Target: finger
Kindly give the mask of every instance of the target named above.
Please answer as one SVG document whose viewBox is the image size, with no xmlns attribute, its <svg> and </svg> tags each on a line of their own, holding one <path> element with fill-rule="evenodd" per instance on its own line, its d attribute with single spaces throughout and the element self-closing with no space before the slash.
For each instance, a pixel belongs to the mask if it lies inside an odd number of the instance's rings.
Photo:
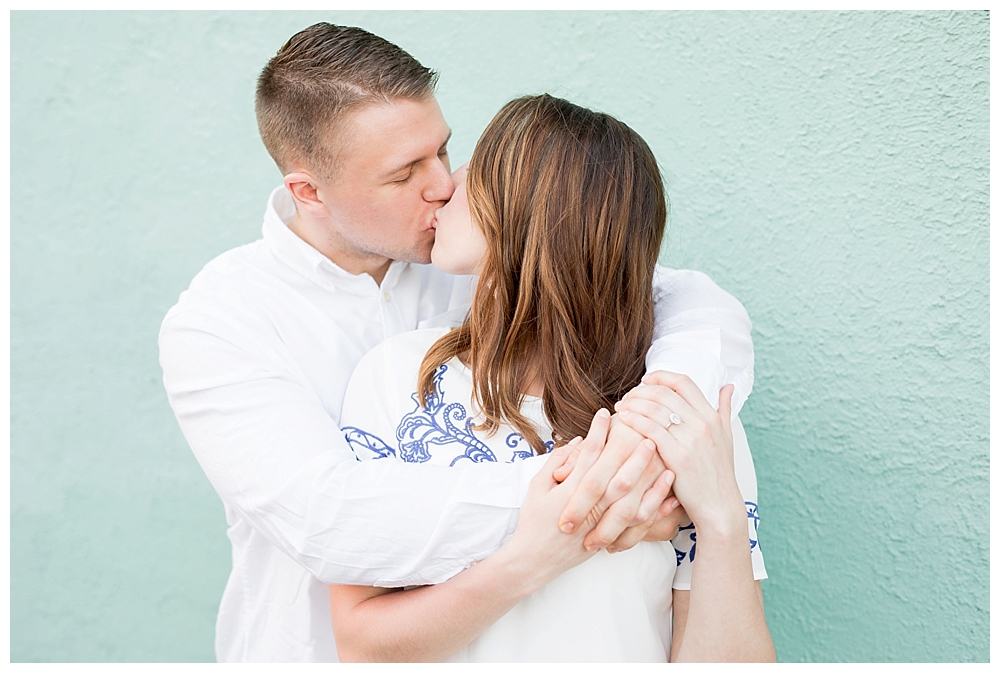
<svg viewBox="0 0 1000 673">
<path fill-rule="evenodd" d="M 572 474 L 566 480 L 573 484 L 579 484 L 587 472 L 598 460 L 606 443 L 611 423 L 611 415 L 608 410 L 601 408 L 595 415 L 592 421 L 586 437 L 577 445 L 578 453 Z"/>
<path fill-rule="evenodd" d="M 669 419 L 671 414 L 676 414 L 683 422 L 699 416 L 709 415 L 714 416 L 717 412 L 709 407 L 709 411 L 697 410 L 689 404 L 683 397 L 673 390 L 665 386 L 643 386 L 630 392 L 615 407 L 617 412 L 624 408 L 631 408 L 659 422 L 665 427 L 678 421 Z M 655 408 L 655 413 L 648 411 Z"/>
<path fill-rule="evenodd" d="M 643 540 L 648 541 L 668 541 L 674 539 L 686 514 L 675 497 L 669 497 L 663 504 L 658 512 L 659 516 L 653 523 Z"/>
<path fill-rule="evenodd" d="M 612 481 L 619 474 L 626 462 L 633 458 L 641 437 L 606 446 L 592 466 L 577 481 L 576 477 L 582 471 L 579 464 L 565 483 L 573 485 L 574 490 L 559 519 L 560 529 L 567 533 L 579 527 L 589 520 L 591 527 L 599 521 L 609 506 L 628 489 L 611 488 Z M 638 466 L 633 462 L 621 477 L 626 478 Z M 644 465 L 649 463 L 641 455 L 636 460 Z"/>
<path fill-rule="evenodd" d="M 669 469 L 677 458 L 678 441 L 672 434 L 659 423 L 641 414 L 636 413 L 628 409 L 624 409 L 618 414 L 622 422 L 654 443 L 660 458 Z"/>
<path fill-rule="evenodd" d="M 659 507 L 670 494 L 674 478 L 673 472 L 665 469 L 661 461 L 655 455 L 647 467 L 642 478 L 635 488 L 635 495 L 641 496 L 636 514 L 614 541 L 606 547 L 610 553 L 629 549 L 646 536 L 649 528 L 659 517 L 655 516 Z M 605 535 L 613 535 L 615 531 L 613 521 L 616 516 L 626 517 L 627 511 L 612 511 L 613 505 L 603 516 L 609 520 L 604 522 L 604 527 L 600 527 L 591 542 L 598 546 L 605 541 Z M 617 504 L 618 510 L 629 507 L 630 502 Z"/>
<path fill-rule="evenodd" d="M 591 469 L 602 454 L 610 427 L 610 413 L 604 408 L 596 413 L 587 436 L 577 447 L 578 453 L 573 470 L 563 483 L 573 489 L 573 494 L 560 516 L 558 523 L 560 529 L 565 533 L 571 533 L 579 527 L 604 493 L 607 482 L 600 483 L 596 474 L 591 476 Z"/>
<path fill-rule="evenodd" d="M 597 522 L 593 529 L 584 540 L 584 546 L 591 550 L 603 548 L 619 537 L 626 528 L 636 524 L 635 519 L 642 499 L 647 490 L 653 486 L 658 476 L 663 470 L 662 464 L 658 459 L 654 465 L 651 461 L 655 451 L 655 445 L 644 439 L 612 480 L 604 496 L 599 502 L 590 515 L 590 520 Z M 641 474 L 635 475 L 640 465 L 644 465 Z"/>
<path fill-rule="evenodd" d="M 654 519 L 659 508 L 670 494 L 674 479 L 674 472 L 665 469 L 657 478 L 653 485 L 643 494 L 638 511 L 632 523 L 633 526 L 644 523 L 650 519 Z"/>
<path fill-rule="evenodd" d="M 732 439 L 732 431 L 731 427 L 732 415 L 732 399 L 735 387 L 730 384 L 725 386 L 720 390 L 719 401 L 719 414 L 722 426 L 728 438 Z"/>
<path fill-rule="evenodd" d="M 647 385 L 659 385 L 667 387 L 676 392 L 687 401 L 689 405 L 703 413 L 716 411 L 707 400 L 699 387 L 687 375 L 662 371 L 657 371 L 646 375 L 641 381 Z"/>
<path fill-rule="evenodd" d="M 564 446 L 569 452 L 567 460 L 558 468 L 553 472 L 553 478 L 557 481 L 561 482 L 565 480 L 572 471 L 577 461 L 579 454 L 579 450 L 578 446 L 582 441 L 583 437 L 576 437 Z"/>
<path fill-rule="evenodd" d="M 679 521 L 685 512 L 681 506 L 678 499 L 674 496 L 668 496 L 661 504 L 657 511 L 657 515 L 659 519 L 667 518 L 672 515 L 677 516 Z"/>
<path fill-rule="evenodd" d="M 666 406 L 658 401 L 653 401 L 638 397 L 626 398 L 616 404 L 616 411 L 620 414 L 627 411 L 639 414 L 646 417 L 655 422 L 666 430 L 675 424 L 697 418 L 697 414 L 685 404 L 675 393 L 676 401 L 672 406 Z"/>
<path fill-rule="evenodd" d="M 549 481 L 554 481 L 553 475 L 555 471 L 564 465 L 571 451 L 564 446 L 553 450 L 548 455 L 548 457 L 536 476 L 541 475 Z"/>
<path fill-rule="evenodd" d="M 631 491 L 640 481 L 656 451 L 654 444 L 648 440 L 643 440 L 632 454 L 619 469 L 610 481 L 602 498 L 606 507 L 617 501 Z"/>
<path fill-rule="evenodd" d="M 610 544 L 606 548 L 609 553 L 615 553 L 630 549 L 639 542 L 647 538 L 652 528 L 655 524 L 655 519 L 641 524 L 628 527 Z"/>
<path fill-rule="evenodd" d="M 673 398 L 671 408 L 638 396 L 621 401 L 616 407 L 623 420 L 628 413 L 637 413 L 658 424 L 682 446 L 691 446 L 696 439 L 712 432 L 714 427 L 719 427 L 718 413 L 713 410 L 708 418 L 691 408 L 675 393 L 669 391 Z M 660 386 L 660 390 L 669 390 Z"/>
<path fill-rule="evenodd" d="M 635 491 L 630 493 L 615 502 L 607 509 L 594 529 L 590 531 L 584 539 L 583 546 L 589 550 L 605 548 L 617 539 L 630 525 L 634 519 L 642 496 L 641 492 Z M 645 527 L 646 523 L 639 526 Z"/>
</svg>

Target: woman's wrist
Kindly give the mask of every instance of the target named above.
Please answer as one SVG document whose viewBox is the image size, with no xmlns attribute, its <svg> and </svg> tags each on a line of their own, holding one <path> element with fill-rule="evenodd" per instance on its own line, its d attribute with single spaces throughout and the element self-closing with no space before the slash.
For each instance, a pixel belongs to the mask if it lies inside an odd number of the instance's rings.
<svg viewBox="0 0 1000 673">
<path fill-rule="evenodd" d="M 745 539 L 747 535 L 746 511 L 741 494 L 738 493 L 724 499 L 724 504 L 705 512 L 697 512 L 690 515 L 697 530 L 699 544 L 710 539 L 724 540 L 735 539 Z"/>
</svg>

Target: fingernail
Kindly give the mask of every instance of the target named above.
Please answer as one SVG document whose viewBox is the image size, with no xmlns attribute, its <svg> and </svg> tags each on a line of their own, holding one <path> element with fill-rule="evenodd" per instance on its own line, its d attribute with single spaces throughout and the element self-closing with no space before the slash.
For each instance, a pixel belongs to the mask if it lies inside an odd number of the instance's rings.
<svg viewBox="0 0 1000 673">
<path fill-rule="evenodd" d="M 619 413 L 620 417 L 624 419 L 630 417 L 633 413 L 628 410 L 621 410 Z"/>
<path fill-rule="evenodd" d="M 601 408 L 597 413 L 597 416 L 599 416 L 603 418 L 607 418 L 611 415 L 609 411 L 605 408 Z"/>
<path fill-rule="evenodd" d="M 617 411 L 619 408 L 621 404 L 621 401 L 619 401 L 614 404 L 614 409 Z"/>
<path fill-rule="evenodd" d="M 618 548 L 609 546 L 606 551 L 611 554 L 617 553 L 619 551 Z"/>
<path fill-rule="evenodd" d="M 578 436 L 568 442 L 566 446 L 568 447 L 572 447 L 578 444 L 582 441 L 582 437 Z"/>
<path fill-rule="evenodd" d="M 574 525 L 570 522 L 566 522 L 560 526 L 560 530 L 564 533 L 572 533 L 574 529 Z"/>
<path fill-rule="evenodd" d="M 591 545 L 586 547 L 587 551 L 592 552 L 597 552 L 601 550 L 602 549 L 600 546 L 596 545 Z"/>
<path fill-rule="evenodd" d="M 648 439 L 644 439 L 641 444 L 646 448 L 651 450 L 655 450 L 656 446 L 652 441 Z"/>
</svg>

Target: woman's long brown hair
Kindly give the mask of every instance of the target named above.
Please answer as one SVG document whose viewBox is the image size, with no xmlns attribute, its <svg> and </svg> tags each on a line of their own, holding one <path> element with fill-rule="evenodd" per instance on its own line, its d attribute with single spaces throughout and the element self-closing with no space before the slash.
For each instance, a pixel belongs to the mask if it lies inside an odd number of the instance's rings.
<svg viewBox="0 0 1000 673">
<path fill-rule="evenodd" d="M 427 352 L 420 368 L 418 388 L 423 404 L 434 391 L 434 372 L 452 357 L 463 356 L 474 374 L 474 401 L 485 420 L 477 427 L 493 433 L 504 422 L 514 427 L 538 453 L 545 453 L 544 441 L 520 410 L 527 385 L 542 384 L 544 409 L 557 445 L 586 432 L 597 409 L 610 407 L 640 381 L 654 326 L 652 280 L 665 226 L 666 204 L 661 175 L 650 149 L 638 134 L 619 120 L 547 95 L 519 98 L 504 106 L 484 131 L 470 161 L 466 185 L 472 218 L 483 231 L 488 246 L 472 306 L 464 324 L 438 340 Z"/>
</svg>

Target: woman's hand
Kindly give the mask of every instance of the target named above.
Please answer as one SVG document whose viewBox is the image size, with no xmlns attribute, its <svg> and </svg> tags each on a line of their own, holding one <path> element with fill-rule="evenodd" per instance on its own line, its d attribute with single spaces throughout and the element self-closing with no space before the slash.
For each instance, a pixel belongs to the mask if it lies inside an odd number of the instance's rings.
<svg viewBox="0 0 1000 673">
<path fill-rule="evenodd" d="M 666 466 L 675 473 L 674 493 L 702 535 L 710 531 L 724 533 L 735 531 L 746 532 L 745 509 L 735 476 L 731 422 L 731 407 L 732 385 L 724 387 L 720 393 L 718 413 L 710 406 L 697 386 L 687 376 L 665 372 L 655 372 L 642 379 L 647 385 L 632 390 L 615 406 L 623 422 L 655 443 L 659 454 Z"/>
<path fill-rule="evenodd" d="M 732 436 L 730 424 L 732 385 L 720 390 L 719 411 L 713 410 L 695 384 L 686 376 L 657 371 L 642 379 L 648 385 L 633 390 L 616 407 L 623 422 L 655 442 L 662 461 L 676 474 L 674 492 L 697 528 L 697 561 L 693 563 L 690 592 L 675 591 L 674 626 L 670 661 L 775 661 L 774 649 L 765 618 L 759 586 L 753 579 L 745 506 L 735 477 Z"/>
</svg>

